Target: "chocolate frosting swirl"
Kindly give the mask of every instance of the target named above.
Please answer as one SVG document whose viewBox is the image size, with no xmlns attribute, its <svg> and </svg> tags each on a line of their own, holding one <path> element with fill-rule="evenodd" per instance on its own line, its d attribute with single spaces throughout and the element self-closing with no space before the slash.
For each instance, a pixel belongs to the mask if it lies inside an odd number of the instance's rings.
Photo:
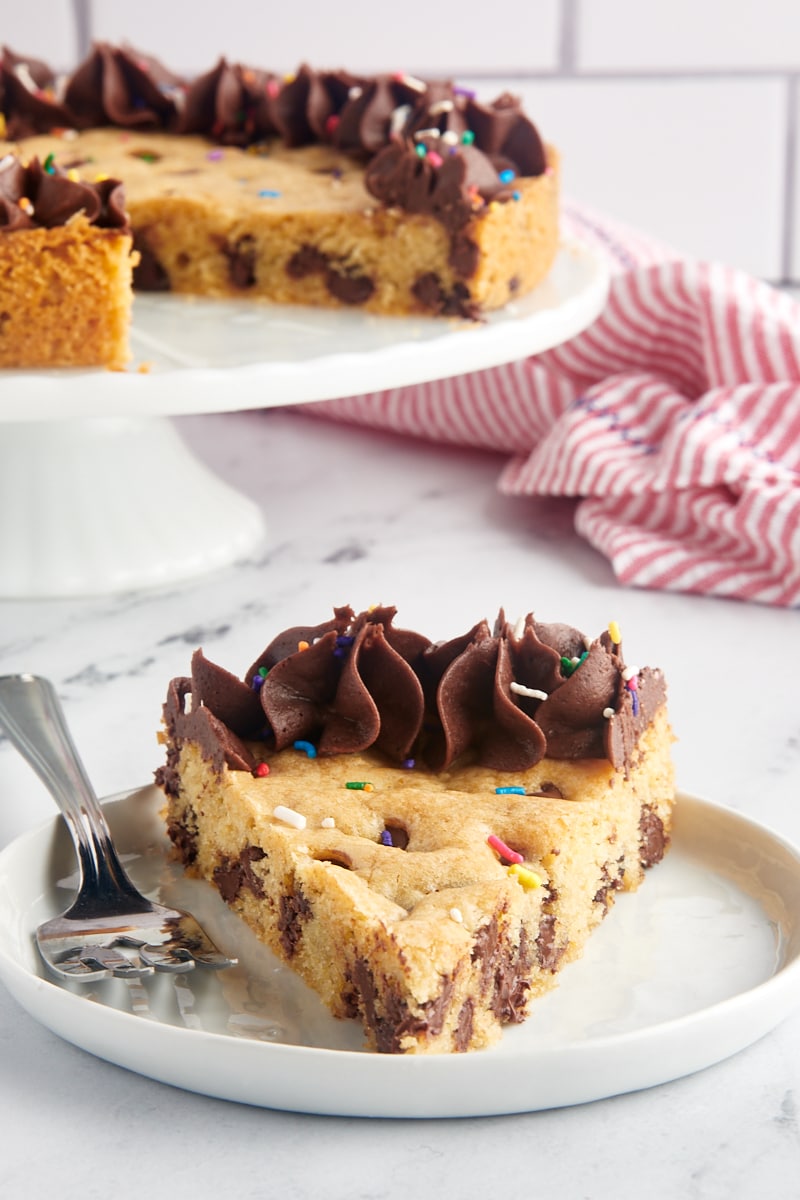
<svg viewBox="0 0 800 1200">
<path fill-rule="evenodd" d="M 223 56 L 212 69 L 195 80 L 188 88 L 182 113 L 178 121 L 177 132 L 184 134 L 206 134 L 222 144 L 245 146 L 277 132 L 278 128 L 272 118 L 270 110 L 270 88 L 276 78 L 265 72 L 238 64 L 229 64 Z"/>
<path fill-rule="evenodd" d="M 630 679 L 620 651 L 606 632 L 591 642 L 569 625 L 538 623 L 531 613 L 513 629 L 501 611 L 493 629 L 483 620 L 465 634 L 436 646 L 420 633 L 394 628 L 395 608 L 378 607 L 356 616 L 350 608 L 335 609 L 333 619 L 317 626 L 294 626 L 274 639 L 241 680 L 195 652 L 190 681 L 174 681 L 165 716 L 175 739 L 194 737 L 215 762 L 254 763 L 254 751 L 243 743 L 260 735 L 276 751 L 299 741 L 310 741 L 321 755 L 352 753 L 373 747 L 397 763 L 413 756 L 437 772 L 460 762 L 474 762 L 501 772 L 526 770 L 546 756 L 562 759 L 606 758 L 618 769 L 629 770 L 638 739 L 667 697 L 662 672 L 646 668 Z M 174 696 L 190 692 L 194 701 L 189 715 Z M 217 736 L 233 739 L 208 751 L 208 739 Z"/>
<path fill-rule="evenodd" d="M 0 231 L 12 232 L 39 227 L 50 228 L 63 225 L 80 212 L 96 227 L 129 230 L 125 206 L 123 185 L 117 180 L 111 179 L 88 183 L 71 179 L 54 164 L 45 169 L 36 157 L 25 166 L 16 156 L 9 155 L 0 161 Z"/>
<path fill-rule="evenodd" d="M 13 140 L 48 132 L 54 128 L 70 126 L 72 122 L 65 108 L 55 97 L 56 79 L 48 65 L 41 61 L 20 56 L 4 46 L 0 58 L 0 110 L 4 116 L 7 136 Z"/>
<path fill-rule="evenodd" d="M 96 42 L 86 59 L 69 78 L 64 95 L 64 105 L 71 119 L 69 123 L 80 129 L 110 125 L 136 129 L 166 129 L 173 123 L 176 115 L 176 101 L 167 82 L 172 76 L 154 60 L 102 42 Z"/>
</svg>

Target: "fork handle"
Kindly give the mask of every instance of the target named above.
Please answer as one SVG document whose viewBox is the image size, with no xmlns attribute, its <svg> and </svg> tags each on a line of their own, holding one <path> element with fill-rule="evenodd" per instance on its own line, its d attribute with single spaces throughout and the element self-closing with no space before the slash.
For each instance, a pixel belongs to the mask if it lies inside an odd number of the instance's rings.
<svg viewBox="0 0 800 1200">
<path fill-rule="evenodd" d="M 82 884 L 100 894 L 105 904 L 119 903 L 120 911 L 133 910 L 142 898 L 129 879 L 115 851 L 104 814 L 70 735 L 59 699 L 52 684 L 45 678 L 23 674 L 0 677 L 0 723 L 10 740 L 39 776 L 55 800 L 66 821 L 80 860 Z M 80 915 L 82 886 L 73 909 L 73 915 Z"/>
</svg>

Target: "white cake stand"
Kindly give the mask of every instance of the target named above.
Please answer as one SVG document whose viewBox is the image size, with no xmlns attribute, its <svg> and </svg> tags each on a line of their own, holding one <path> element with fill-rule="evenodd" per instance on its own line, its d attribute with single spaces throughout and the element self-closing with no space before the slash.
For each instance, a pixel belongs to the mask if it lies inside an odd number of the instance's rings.
<svg viewBox="0 0 800 1200">
<path fill-rule="evenodd" d="M 549 278 L 535 292 L 479 324 L 418 318 L 383 318 L 357 311 L 326 311 L 152 295 L 135 299 L 133 329 L 134 367 L 122 374 L 95 369 L 2 372 L 0 389 L 0 597 L 63 597 L 104 594 L 161 585 L 218 569 L 252 552 L 265 537 L 264 517 L 256 505 L 223 482 L 189 452 L 168 417 L 272 407 L 336 398 L 458 375 L 539 353 L 576 335 L 596 318 L 606 301 L 609 274 L 605 263 L 582 244 L 563 245 Z"/>
</svg>

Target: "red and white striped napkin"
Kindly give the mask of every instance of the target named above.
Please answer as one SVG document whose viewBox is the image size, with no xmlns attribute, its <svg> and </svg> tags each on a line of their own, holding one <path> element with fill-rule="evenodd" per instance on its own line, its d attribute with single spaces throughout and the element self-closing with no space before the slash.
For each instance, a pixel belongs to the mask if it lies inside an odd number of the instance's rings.
<svg viewBox="0 0 800 1200">
<path fill-rule="evenodd" d="M 582 208 L 570 205 L 564 212 L 563 232 L 603 251 L 613 268 L 606 310 L 590 328 L 560 347 L 509 365 L 446 380 L 327 402 L 312 407 L 326 416 L 437 441 L 497 450 L 512 456 L 499 477 L 499 490 L 513 495 L 576 497 L 575 529 L 610 560 L 618 579 L 631 586 L 710 594 L 788 607 L 800 606 L 800 305 L 788 295 L 727 266 L 691 260 Z"/>
</svg>

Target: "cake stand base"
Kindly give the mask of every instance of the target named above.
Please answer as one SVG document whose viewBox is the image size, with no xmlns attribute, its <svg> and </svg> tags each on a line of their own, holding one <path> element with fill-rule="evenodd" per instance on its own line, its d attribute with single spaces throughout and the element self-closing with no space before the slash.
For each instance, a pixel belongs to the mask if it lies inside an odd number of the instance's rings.
<svg viewBox="0 0 800 1200">
<path fill-rule="evenodd" d="M 5 424 L 0 435 L 0 598 L 61 598 L 106 594 L 165 585 L 211 572 L 251 553 L 263 539 L 266 530 L 260 508 L 219 479 L 192 455 L 167 417 L 115 417 Z"/>
</svg>

